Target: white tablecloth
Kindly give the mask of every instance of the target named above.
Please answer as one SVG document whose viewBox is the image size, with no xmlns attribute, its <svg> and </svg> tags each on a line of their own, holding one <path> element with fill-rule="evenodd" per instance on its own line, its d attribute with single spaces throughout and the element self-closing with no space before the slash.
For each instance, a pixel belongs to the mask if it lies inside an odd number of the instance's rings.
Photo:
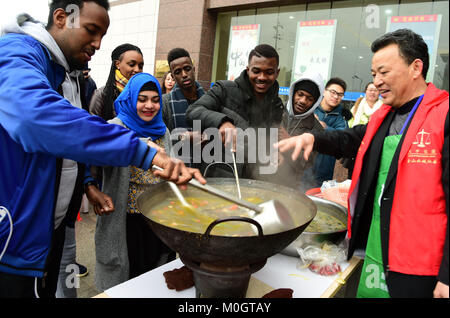
<svg viewBox="0 0 450 318">
<path fill-rule="evenodd" d="M 298 258 L 278 254 L 269 258 L 265 266 L 259 271 L 253 274 L 252 276 L 275 289 L 282 288 L 290 288 L 294 291 L 293 298 L 319 298 L 331 286 L 336 279 L 340 279 L 340 275 L 328 276 L 322 276 L 313 272 L 308 269 L 297 269 Z M 168 289 L 164 279 L 163 273 L 184 266 L 179 258 L 173 261 L 116 286 L 105 291 L 106 296 L 113 298 L 195 298 L 195 287 L 179 292 Z M 343 262 L 340 264 L 342 272 L 349 266 L 349 262 Z"/>
</svg>

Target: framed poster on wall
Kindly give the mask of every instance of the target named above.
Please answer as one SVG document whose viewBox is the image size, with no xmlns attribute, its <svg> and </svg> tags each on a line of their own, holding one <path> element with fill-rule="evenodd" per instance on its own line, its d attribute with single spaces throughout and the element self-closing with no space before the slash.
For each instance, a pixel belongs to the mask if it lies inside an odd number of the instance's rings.
<svg viewBox="0 0 450 318">
<path fill-rule="evenodd" d="M 241 72 L 245 69 L 248 63 L 248 57 L 250 52 L 253 48 L 259 44 L 260 28 L 260 24 L 253 24 L 249 25 L 236 25 L 231 27 L 231 32 L 228 54 L 227 65 L 228 63 L 227 72 L 227 80 L 233 80 L 239 76 Z"/>
<path fill-rule="evenodd" d="M 337 20 L 322 20 L 300 21 L 297 27 L 296 39 L 295 44 L 292 77 L 292 81 L 294 81 L 301 77 L 306 71 L 311 72 L 317 72 L 321 74 L 322 78 L 326 81 L 330 75 L 332 63 L 335 39 Z"/>
<path fill-rule="evenodd" d="M 416 33 L 421 35 L 428 47 L 429 59 L 429 69 L 426 80 L 428 82 L 432 82 L 435 73 L 434 68 L 436 64 L 437 50 L 439 39 L 440 30 L 442 15 L 438 14 L 431 15 L 402 16 L 393 16 L 388 18 L 387 25 L 387 32 L 391 32 L 399 29 L 406 28 L 411 30 Z"/>
</svg>

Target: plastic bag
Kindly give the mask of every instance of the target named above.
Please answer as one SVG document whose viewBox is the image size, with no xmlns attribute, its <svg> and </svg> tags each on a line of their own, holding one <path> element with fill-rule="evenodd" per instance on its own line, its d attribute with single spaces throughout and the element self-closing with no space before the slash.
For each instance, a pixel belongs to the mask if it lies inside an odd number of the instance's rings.
<svg viewBox="0 0 450 318">
<path fill-rule="evenodd" d="M 348 206 L 347 200 L 350 187 L 351 183 L 351 180 L 347 180 L 343 182 L 339 183 L 334 180 L 324 181 L 321 188 L 321 197 L 339 204 L 347 208 Z"/>
<path fill-rule="evenodd" d="M 344 244 L 337 245 L 327 242 L 325 242 L 320 245 L 307 245 L 297 249 L 300 259 L 298 266 L 300 268 L 308 268 L 312 271 L 324 276 L 329 276 L 338 274 L 341 270 L 340 263 L 346 260 L 346 250 Z"/>
</svg>

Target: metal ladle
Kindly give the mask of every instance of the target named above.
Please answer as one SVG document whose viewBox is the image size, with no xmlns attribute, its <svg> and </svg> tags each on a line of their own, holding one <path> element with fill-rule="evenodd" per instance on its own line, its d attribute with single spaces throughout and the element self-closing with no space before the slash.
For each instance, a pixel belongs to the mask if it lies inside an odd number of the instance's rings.
<svg viewBox="0 0 450 318">
<path fill-rule="evenodd" d="M 185 208 L 189 209 L 191 212 L 195 212 L 196 211 L 194 207 L 190 204 L 188 203 L 184 197 L 176 184 L 172 182 L 168 181 L 169 185 L 174 193 Z"/>
<path fill-rule="evenodd" d="M 258 222 L 261 226 L 265 235 L 269 234 L 273 234 L 289 230 L 296 227 L 295 223 L 286 207 L 282 203 L 277 200 L 270 200 L 257 205 L 247 201 L 235 197 L 227 193 L 208 185 L 204 185 L 194 178 L 187 183 L 198 189 L 213 195 L 217 196 L 241 206 L 245 207 L 255 212 L 255 214 L 250 217 Z M 159 170 L 164 170 L 157 166 L 153 165 L 152 169 Z"/>
<path fill-rule="evenodd" d="M 239 199 L 242 199 L 241 191 L 240 186 L 239 180 L 237 167 L 235 155 L 235 151 L 230 148 L 230 150 L 233 160 L 234 170 L 234 174 L 235 176 L 238 193 Z"/>
</svg>

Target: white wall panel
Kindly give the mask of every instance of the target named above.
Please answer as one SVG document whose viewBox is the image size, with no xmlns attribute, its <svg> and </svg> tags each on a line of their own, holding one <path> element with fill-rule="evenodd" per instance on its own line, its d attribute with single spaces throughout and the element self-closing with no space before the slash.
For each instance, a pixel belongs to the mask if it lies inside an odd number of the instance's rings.
<svg viewBox="0 0 450 318">
<path fill-rule="evenodd" d="M 109 13 L 110 19 L 110 26 L 107 33 L 103 39 L 101 49 L 96 52 L 89 65 L 91 69 L 91 76 L 96 82 L 98 87 L 104 86 L 108 77 L 111 64 L 111 53 L 117 46 L 127 42 L 139 46 L 143 52 L 145 65 L 144 71 L 152 74 L 154 70 L 156 39 L 159 9 L 159 0 L 139 0 L 137 1 L 111 6 Z"/>
</svg>

